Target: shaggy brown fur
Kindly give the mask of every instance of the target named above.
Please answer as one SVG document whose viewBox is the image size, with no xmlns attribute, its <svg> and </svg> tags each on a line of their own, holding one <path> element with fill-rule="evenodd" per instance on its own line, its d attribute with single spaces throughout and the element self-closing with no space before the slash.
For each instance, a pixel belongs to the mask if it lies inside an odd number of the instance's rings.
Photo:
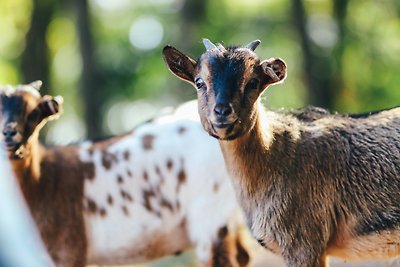
<svg viewBox="0 0 400 267">
<path fill-rule="evenodd" d="M 359 116 L 330 114 L 322 109 L 310 108 L 300 112 L 265 112 L 260 103 L 260 95 L 269 85 L 283 81 L 286 76 L 286 65 L 281 59 L 271 59 L 260 62 L 253 51 L 260 41 L 256 41 L 247 47 L 225 48 L 220 45 L 215 46 L 206 39 L 205 43 L 208 49 L 197 62 L 170 46 L 164 48 L 164 58 L 171 71 L 180 78 L 194 84 L 198 90 L 199 111 L 204 128 L 213 136 L 219 139 L 221 148 L 238 196 L 247 218 L 250 229 L 261 244 L 283 257 L 288 267 L 318 267 L 327 266 L 327 256 L 332 255 L 350 259 L 387 258 L 400 255 L 400 108 L 396 108 Z"/>
</svg>

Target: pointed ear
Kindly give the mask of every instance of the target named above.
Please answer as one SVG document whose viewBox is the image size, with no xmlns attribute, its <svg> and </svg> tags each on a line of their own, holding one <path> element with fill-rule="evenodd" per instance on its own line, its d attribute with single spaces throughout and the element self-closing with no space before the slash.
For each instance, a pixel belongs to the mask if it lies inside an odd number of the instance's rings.
<svg viewBox="0 0 400 267">
<path fill-rule="evenodd" d="M 165 46 L 163 50 L 163 58 L 171 72 L 178 77 L 192 84 L 194 83 L 195 70 L 196 66 L 196 61 L 179 51 L 175 48 L 171 46 Z"/>
<path fill-rule="evenodd" d="M 279 59 L 272 58 L 265 60 L 260 63 L 260 64 L 262 71 L 261 75 L 262 87 L 265 88 L 270 85 L 278 83 L 283 82 L 286 77 L 287 73 L 287 68 L 286 64 L 283 60 Z"/>
<path fill-rule="evenodd" d="M 62 108 L 63 98 L 60 96 L 53 97 L 45 95 L 42 99 L 42 100 L 38 105 L 36 109 L 40 110 L 41 116 L 41 120 L 45 119 L 50 120 L 56 119 L 60 116 L 62 112 Z"/>
<path fill-rule="evenodd" d="M 41 100 L 37 106 L 28 114 L 27 121 L 27 125 L 25 129 L 24 136 L 29 137 L 36 130 L 40 130 L 48 121 L 56 119 L 61 115 L 62 111 L 62 106 L 63 98 L 60 96 L 53 97 L 46 95 Z"/>
</svg>

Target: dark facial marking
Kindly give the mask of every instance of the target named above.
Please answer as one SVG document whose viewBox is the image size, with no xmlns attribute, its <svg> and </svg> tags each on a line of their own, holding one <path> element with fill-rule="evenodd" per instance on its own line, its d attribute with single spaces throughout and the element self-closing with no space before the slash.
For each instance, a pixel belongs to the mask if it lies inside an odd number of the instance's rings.
<svg viewBox="0 0 400 267">
<path fill-rule="evenodd" d="M 212 87 L 214 92 L 215 100 L 215 104 L 227 104 L 231 102 L 232 98 L 239 88 L 242 82 L 242 79 L 245 66 L 244 63 L 244 57 L 239 53 L 234 53 L 232 54 L 225 54 L 222 56 L 219 54 L 215 56 L 210 56 L 208 59 L 208 67 L 213 74 Z"/>
</svg>

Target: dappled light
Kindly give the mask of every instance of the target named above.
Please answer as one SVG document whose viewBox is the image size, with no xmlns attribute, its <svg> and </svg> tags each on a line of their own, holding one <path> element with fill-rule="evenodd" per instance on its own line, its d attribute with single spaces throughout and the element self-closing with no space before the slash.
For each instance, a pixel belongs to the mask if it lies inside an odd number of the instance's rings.
<svg viewBox="0 0 400 267">
<path fill-rule="evenodd" d="M 132 45 L 137 48 L 141 50 L 148 50 L 153 49 L 158 46 L 163 38 L 163 32 L 164 32 L 162 24 L 154 17 L 147 16 L 143 16 L 136 19 L 132 24 L 129 34 L 129 39 Z"/>
</svg>

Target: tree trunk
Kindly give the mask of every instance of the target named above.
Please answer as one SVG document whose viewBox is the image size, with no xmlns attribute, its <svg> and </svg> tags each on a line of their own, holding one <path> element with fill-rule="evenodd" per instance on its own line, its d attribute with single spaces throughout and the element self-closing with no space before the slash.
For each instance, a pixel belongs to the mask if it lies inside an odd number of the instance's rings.
<svg viewBox="0 0 400 267">
<path fill-rule="evenodd" d="M 77 16 L 77 28 L 79 39 L 81 56 L 83 65 L 81 85 L 81 90 L 83 98 L 84 114 L 85 122 L 87 129 L 87 134 L 89 138 L 97 138 L 103 135 L 102 121 L 103 115 L 101 111 L 102 101 L 97 82 L 96 73 L 93 41 L 90 24 L 90 18 L 88 4 L 88 0 L 75 0 L 73 3 Z"/>
<path fill-rule="evenodd" d="M 295 27 L 299 34 L 303 55 L 303 64 L 304 76 L 307 84 L 308 92 L 308 102 L 313 105 L 324 107 L 330 109 L 334 109 L 337 97 L 339 95 L 343 85 L 342 69 L 341 67 L 344 50 L 344 39 L 346 35 L 346 26 L 345 21 L 347 12 L 348 0 L 333 0 L 334 14 L 338 27 L 338 37 L 337 42 L 332 49 L 332 53 L 328 56 L 324 55 L 326 53 L 321 53 L 322 48 L 316 46 L 309 37 L 306 26 L 307 24 L 307 14 L 302 0 L 292 0 L 292 13 L 294 20 Z"/>
<path fill-rule="evenodd" d="M 31 21 L 29 30 L 26 35 L 26 42 L 24 50 L 21 57 L 21 69 L 24 83 L 29 83 L 36 80 L 41 80 L 43 83 L 42 94 L 49 94 L 51 87 L 49 83 L 49 69 L 50 65 L 49 54 L 49 50 L 46 41 L 46 36 L 47 28 L 53 16 L 55 9 L 55 0 L 32 0 L 33 7 Z"/>
</svg>

